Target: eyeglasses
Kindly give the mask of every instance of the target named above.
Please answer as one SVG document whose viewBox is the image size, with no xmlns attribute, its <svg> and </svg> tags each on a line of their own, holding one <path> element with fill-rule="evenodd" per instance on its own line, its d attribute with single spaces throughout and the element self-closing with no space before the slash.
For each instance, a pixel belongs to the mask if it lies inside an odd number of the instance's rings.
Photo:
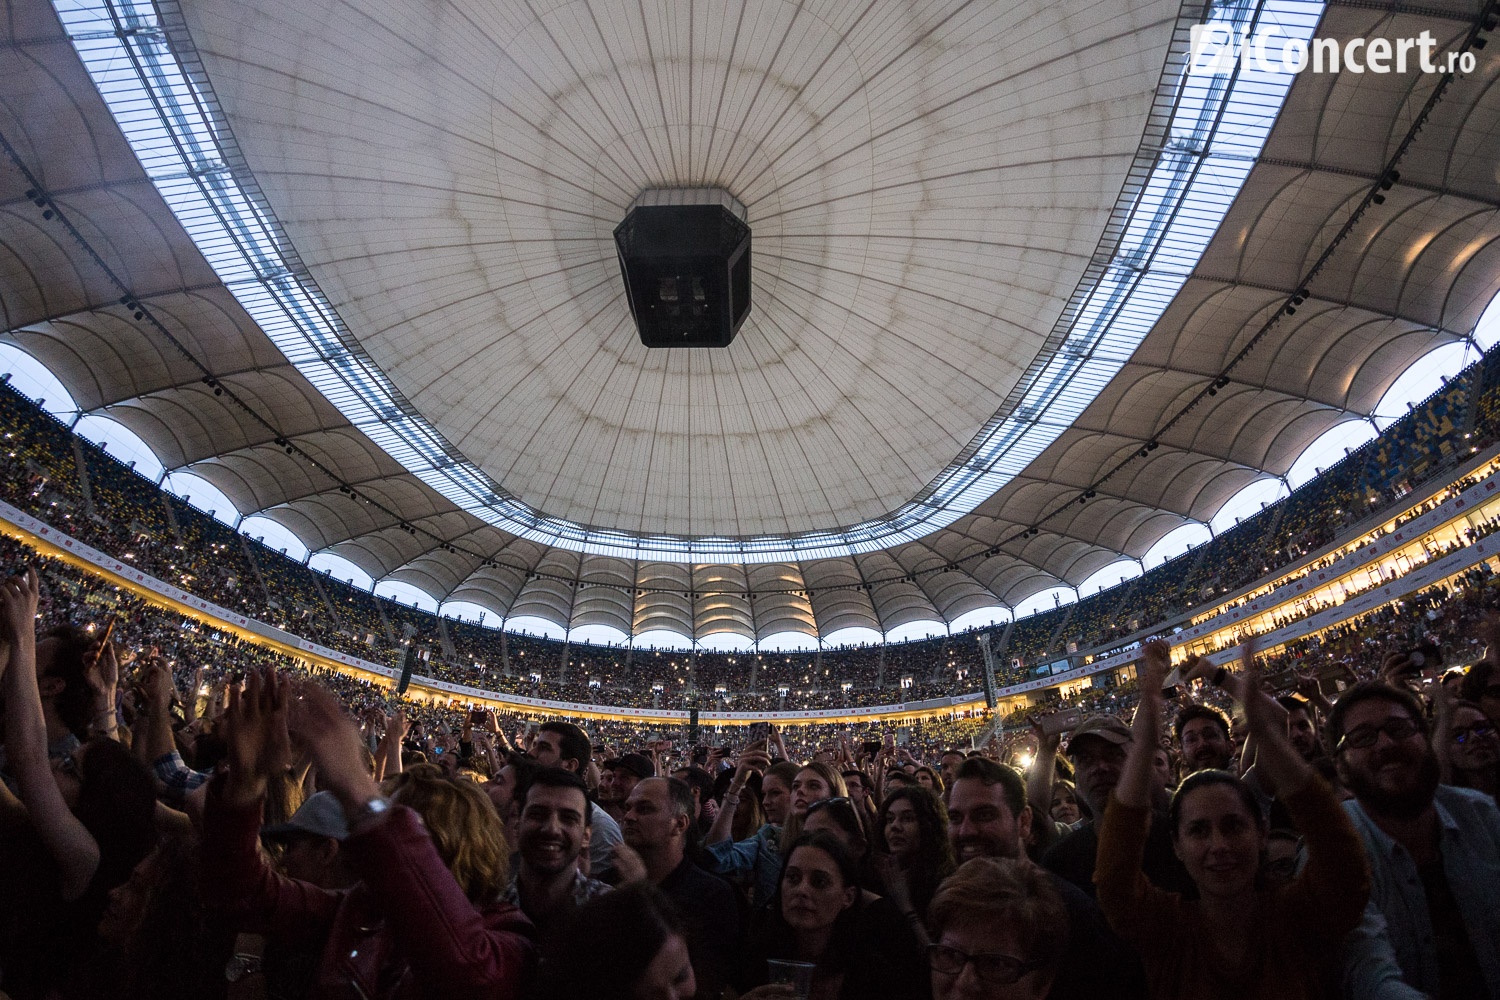
<svg viewBox="0 0 1500 1000">
<path fill-rule="evenodd" d="M 1382 732 L 1393 742 L 1400 742 L 1410 738 L 1423 730 L 1408 717 L 1396 717 L 1388 720 L 1383 725 L 1361 727 L 1346 733 L 1336 746 L 1336 750 L 1341 751 L 1347 749 L 1365 749 L 1375 745 Z"/>
<path fill-rule="evenodd" d="M 941 974 L 955 976 L 961 974 L 966 964 L 973 963 L 976 973 L 981 980 L 992 985 L 1007 985 L 1016 983 L 1023 976 L 1046 966 L 1047 962 L 1033 961 L 1029 962 L 999 953 L 970 954 L 955 948 L 938 944 L 927 946 L 928 961 L 932 970 Z"/>
<path fill-rule="evenodd" d="M 1471 741 L 1488 739 L 1496 735 L 1496 728 L 1493 724 L 1485 723 L 1479 723 L 1469 727 L 1453 730 L 1451 736 L 1453 742 L 1460 744 L 1466 744 Z"/>
</svg>

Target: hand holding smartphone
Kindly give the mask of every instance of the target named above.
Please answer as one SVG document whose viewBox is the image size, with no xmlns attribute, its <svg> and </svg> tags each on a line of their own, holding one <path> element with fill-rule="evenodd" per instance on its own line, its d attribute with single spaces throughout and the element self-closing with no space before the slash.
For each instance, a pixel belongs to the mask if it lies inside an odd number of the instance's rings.
<svg viewBox="0 0 1500 1000">
<path fill-rule="evenodd" d="M 1048 736 L 1061 735 L 1076 729 L 1080 722 L 1082 714 L 1081 709 L 1074 708 L 1065 711 L 1042 717 L 1040 721 L 1040 727 L 1043 735 Z"/>
</svg>

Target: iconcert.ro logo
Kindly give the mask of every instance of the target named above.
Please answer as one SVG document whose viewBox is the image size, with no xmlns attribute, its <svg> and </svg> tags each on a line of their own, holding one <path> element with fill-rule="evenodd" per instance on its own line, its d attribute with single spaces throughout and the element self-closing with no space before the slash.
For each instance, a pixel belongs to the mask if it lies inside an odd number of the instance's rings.
<svg viewBox="0 0 1500 1000">
<path fill-rule="evenodd" d="M 1250 34 L 1248 27 L 1237 30 L 1226 24 L 1208 24 L 1191 26 L 1189 75 L 1229 75 L 1237 68 L 1249 72 L 1298 74 L 1308 69 L 1315 73 L 1406 73 L 1410 64 L 1418 66 L 1423 73 L 1474 72 L 1477 62 L 1473 51 L 1450 51 L 1437 58 L 1435 38 L 1425 29 L 1415 38 L 1352 38 L 1344 41 L 1328 38 L 1305 39 L 1284 34 L 1273 25 Z"/>
</svg>

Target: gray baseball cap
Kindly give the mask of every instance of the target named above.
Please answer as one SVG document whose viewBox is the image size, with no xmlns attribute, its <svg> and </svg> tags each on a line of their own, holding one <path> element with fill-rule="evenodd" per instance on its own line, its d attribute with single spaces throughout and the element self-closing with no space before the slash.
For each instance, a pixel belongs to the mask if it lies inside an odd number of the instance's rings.
<svg viewBox="0 0 1500 1000">
<path fill-rule="evenodd" d="M 1112 715 L 1096 715 L 1084 720 L 1071 735 L 1067 751 L 1070 757 L 1082 738 L 1095 737 L 1118 746 L 1128 745 L 1133 742 L 1132 730 L 1122 720 Z"/>
<path fill-rule="evenodd" d="M 320 791 L 306 799 L 287 822 L 262 828 L 260 836 L 271 839 L 284 839 L 292 836 L 305 835 L 328 838 L 342 841 L 350 834 L 342 806 L 330 791 Z"/>
</svg>

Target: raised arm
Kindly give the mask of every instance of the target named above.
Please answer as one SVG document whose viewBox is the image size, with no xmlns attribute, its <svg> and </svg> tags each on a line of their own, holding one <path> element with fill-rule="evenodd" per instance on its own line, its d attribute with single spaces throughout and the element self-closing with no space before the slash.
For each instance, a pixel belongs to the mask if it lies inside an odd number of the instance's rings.
<svg viewBox="0 0 1500 1000">
<path fill-rule="evenodd" d="M 1099 822 L 1098 845 L 1094 877 L 1099 907 L 1116 933 L 1145 952 L 1160 944 L 1161 929 L 1172 924 L 1179 898 L 1152 885 L 1143 872 L 1143 863 L 1149 828 L 1154 749 L 1159 745 L 1164 696 L 1161 688 L 1171 668 L 1168 642 L 1155 638 L 1144 647 L 1145 657 L 1138 668 L 1140 699 L 1132 730 L 1132 742 L 1111 802 Z"/>
<path fill-rule="evenodd" d="M 184 720 L 187 725 L 192 725 L 198 718 L 198 705 L 200 694 L 204 687 L 205 667 L 200 665 L 193 670 L 190 679 L 189 687 L 182 701 Z"/>
<path fill-rule="evenodd" d="M 84 678 L 92 697 L 89 736 L 104 736 L 117 741 L 119 721 L 116 698 L 120 674 L 119 664 L 112 643 L 105 637 L 89 655 L 89 660 L 84 672 Z"/>
<path fill-rule="evenodd" d="M 15 777 L 32 826 L 59 869 L 61 894 L 67 902 L 81 897 L 92 880 L 101 858 L 97 842 L 66 805 L 51 769 L 45 721 L 36 672 L 35 620 L 40 586 L 34 567 L 23 576 L 13 577 L 0 585 L 0 619 L 10 650 L 3 680 L 6 708 L 6 748 L 10 767 Z"/>
<path fill-rule="evenodd" d="M 791 760 L 780 727 L 773 724 L 769 726 L 770 740 L 777 750 L 782 760 Z"/>
<path fill-rule="evenodd" d="M 173 687 L 169 668 L 162 662 L 154 661 L 146 669 L 143 680 L 145 695 L 145 725 L 140 737 L 142 741 L 141 756 L 149 766 L 154 766 L 157 760 L 171 754 L 175 749 L 171 720 L 170 708 Z"/>
<path fill-rule="evenodd" d="M 1248 684 L 1244 674 L 1232 672 L 1225 667 L 1217 665 L 1206 658 L 1193 656 L 1185 663 L 1181 675 L 1184 687 L 1192 680 L 1201 679 L 1228 692 L 1234 699 L 1244 705 L 1253 696 L 1260 707 L 1279 723 L 1285 733 L 1288 713 L 1281 704 L 1260 689 L 1258 676 L 1254 685 Z M 1241 650 L 1253 647 L 1254 639 L 1247 639 Z"/>
<path fill-rule="evenodd" d="M 1061 733 L 1046 733 L 1037 717 L 1029 716 L 1027 720 L 1038 745 L 1028 777 L 1027 786 L 1028 801 L 1032 804 L 1034 810 L 1040 810 L 1043 815 L 1049 817 L 1055 777 L 1057 755 L 1061 741 Z M 1049 830 L 1053 827 L 1049 820 Z"/>
<path fill-rule="evenodd" d="M 402 747 L 408 731 L 405 706 L 398 706 L 395 712 L 388 717 L 384 766 L 381 773 L 384 778 L 389 778 L 401 773 L 403 769 Z"/>
<path fill-rule="evenodd" d="M 764 743 L 757 741 L 746 748 L 738 760 L 735 771 L 724 797 L 722 806 L 705 839 L 705 843 L 709 845 L 730 841 L 732 837 L 733 824 L 740 798 L 744 791 L 751 774 L 765 772 L 770 766 Z"/>
<path fill-rule="evenodd" d="M 1451 784 L 1453 771 L 1451 730 L 1453 713 L 1453 695 L 1445 685 L 1439 683 L 1432 686 L 1432 697 L 1435 710 L 1432 743 L 1439 766 L 1439 779 L 1442 784 Z"/>
<path fill-rule="evenodd" d="M 292 713 L 291 728 L 312 751 L 322 783 L 338 798 L 351 825 L 345 848 L 356 871 L 382 905 L 382 912 L 410 960 L 418 982 L 434 996 L 477 990 L 489 997 L 517 995 L 531 949 L 528 939 L 515 932 L 526 923 L 504 917 L 486 916 L 475 907 L 439 855 L 430 834 L 413 811 L 399 805 L 370 810 L 370 803 L 381 800 L 379 788 L 363 766 L 356 729 L 332 694 L 318 684 L 303 685 Z"/>
<path fill-rule="evenodd" d="M 1163 639 L 1154 639 L 1144 645 L 1145 656 L 1138 669 L 1140 696 L 1132 730 L 1132 741 L 1115 794 L 1119 801 L 1131 808 L 1150 808 L 1153 777 L 1153 758 L 1155 749 L 1160 743 L 1163 702 L 1162 685 L 1171 669 L 1169 644 Z"/>
<path fill-rule="evenodd" d="M 1242 671 L 1237 677 L 1236 697 L 1244 707 L 1250 735 L 1255 741 L 1255 761 L 1258 774 L 1268 790 L 1278 798 L 1288 797 L 1307 786 L 1314 773 L 1290 743 L 1287 733 L 1286 711 L 1261 691 L 1261 668 L 1256 659 L 1256 643 L 1252 638 L 1242 645 Z"/>
</svg>

